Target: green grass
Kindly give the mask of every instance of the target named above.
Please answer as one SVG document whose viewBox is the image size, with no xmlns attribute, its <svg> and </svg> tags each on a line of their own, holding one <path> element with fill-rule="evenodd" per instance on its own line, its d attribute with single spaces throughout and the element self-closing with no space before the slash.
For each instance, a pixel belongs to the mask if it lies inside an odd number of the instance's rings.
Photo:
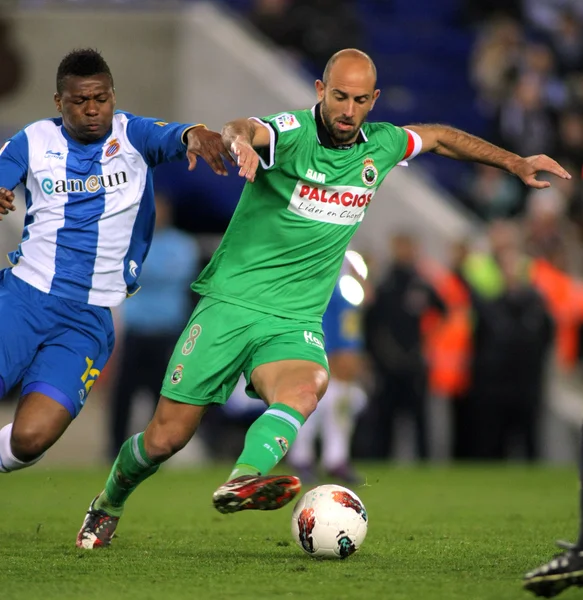
<svg viewBox="0 0 583 600">
<path fill-rule="evenodd" d="M 264 600 L 293 598 L 391 600 L 503 600 L 531 598 L 519 585 L 523 573 L 552 556 L 554 538 L 572 538 L 577 528 L 577 478 L 575 470 L 516 467 L 485 467 L 408 469 L 361 465 L 368 481 L 366 486 L 354 488 L 368 509 L 370 524 L 367 538 L 360 552 L 344 561 L 316 561 L 303 554 L 290 539 L 290 507 L 268 513 L 250 512 L 224 516 L 212 509 L 210 496 L 229 468 L 182 471 L 164 470 L 148 481 L 131 497 L 111 548 L 100 551 L 81 551 L 74 547 L 75 537 L 89 501 L 101 488 L 106 472 L 93 470 L 73 471 L 39 468 L 0 478 L 0 600 L 164 600 Z M 579 598 L 581 591 L 568 590 L 560 600 Z"/>
</svg>

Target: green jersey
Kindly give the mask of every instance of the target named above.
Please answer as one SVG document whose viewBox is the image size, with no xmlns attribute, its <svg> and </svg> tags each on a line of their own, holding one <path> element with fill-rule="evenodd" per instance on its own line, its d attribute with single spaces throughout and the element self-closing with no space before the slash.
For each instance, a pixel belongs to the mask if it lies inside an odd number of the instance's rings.
<svg viewBox="0 0 583 600">
<path fill-rule="evenodd" d="M 320 117 L 320 108 L 318 104 L 314 109 L 289 112 L 257 119 L 270 130 L 271 144 L 260 152 L 261 164 L 253 183 L 246 182 L 239 202 L 222 242 L 207 266 L 193 285 L 193 289 L 202 295 L 283 317 L 319 322 L 328 303 L 341 268 L 346 250 L 380 184 L 395 165 L 419 152 L 420 140 L 416 134 L 388 123 L 364 123 L 355 144 L 343 147 L 334 147 Z"/>
</svg>

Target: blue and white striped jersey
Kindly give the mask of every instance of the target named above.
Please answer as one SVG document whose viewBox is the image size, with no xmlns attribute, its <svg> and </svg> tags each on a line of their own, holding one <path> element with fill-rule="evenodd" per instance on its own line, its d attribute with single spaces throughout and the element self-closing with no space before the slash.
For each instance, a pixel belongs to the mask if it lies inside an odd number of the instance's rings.
<svg viewBox="0 0 583 600">
<path fill-rule="evenodd" d="M 324 314 L 322 324 L 325 340 L 325 347 L 328 355 L 342 351 L 359 351 L 362 347 L 361 316 L 361 310 L 343 297 L 340 287 L 337 283 L 332 294 L 330 301 Z"/>
<path fill-rule="evenodd" d="M 33 123 L 13 136 L 0 150 L 0 186 L 11 190 L 22 182 L 25 187 L 26 211 L 24 232 L 18 249 L 8 256 L 13 266 L 13 274 L 43 292 L 94 305 L 110 307 L 120 304 L 126 296 L 136 292 L 139 288 L 137 281 L 153 236 L 155 216 L 153 180 L 153 168 L 160 163 L 184 158 L 187 150 L 181 138 L 190 125 L 164 122 L 116 111 L 110 133 L 94 143 L 82 144 L 72 139 L 63 127 L 61 118 L 47 119 Z"/>
</svg>

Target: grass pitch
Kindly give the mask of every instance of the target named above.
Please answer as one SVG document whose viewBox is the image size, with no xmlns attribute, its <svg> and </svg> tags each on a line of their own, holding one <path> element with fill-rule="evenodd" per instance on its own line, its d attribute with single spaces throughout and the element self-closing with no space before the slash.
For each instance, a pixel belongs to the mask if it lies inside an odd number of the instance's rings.
<svg viewBox="0 0 583 600">
<path fill-rule="evenodd" d="M 532 598 L 519 584 L 523 573 L 554 554 L 554 538 L 573 538 L 577 525 L 577 476 L 575 470 L 520 467 L 413 468 L 360 465 L 368 484 L 353 488 L 367 506 L 370 521 L 368 535 L 360 552 L 344 561 L 316 561 L 301 552 L 290 539 L 291 506 L 274 512 L 250 512 L 221 516 L 211 506 L 211 494 L 228 472 L 228 467 L 185 471 L 163 470 L 142 485 L 130 499 L 111 548 L 99 551 L 76 550 L 74 540 L 89 502 L 102 486 L 107 472 L 100 470 L 79 471 L 44 469 L 40 465 L 25 472 L 0 477 L 0 600 L 194 600 L 265 600 L 291 598 L 393 600 L 503 600 Z M 569 590 L 560 599 L 581 598 L 581 590 Z"/>
</svg>

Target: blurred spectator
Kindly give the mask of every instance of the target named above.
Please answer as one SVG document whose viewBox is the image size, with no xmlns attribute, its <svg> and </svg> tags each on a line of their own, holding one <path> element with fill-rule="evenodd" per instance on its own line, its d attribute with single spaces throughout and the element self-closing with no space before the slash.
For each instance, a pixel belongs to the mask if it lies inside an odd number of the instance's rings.
<svg viewBox="0 0 583 600">
<path fill-rule="evenodd" d="M 459 459 L 469 455 L 472 442 L 471 434 L 466 427 L 468 400 L 467 395 L 470 382 L 470 368 L 472 353 L 471 297 L 469 287 L 463 273 L 463 266 L 470 254 L 470 244 L 468 240 L 459 240 L 451 245 L 449 269 L 427 258 L 423 262 L 423 271 L 447 306 L 447 313 L 438 317 L 437 322 L 427 323 L 433 317 L 430 313 L 424 318 L 425 340 L 425 348 L 429 369 L 429 384 L 431 392 L 435 397 L 451 402 L 452 442 L 452 458 Z"/>
<path fill-rule="evenodd" d="M 466 239 L 452 245 L 451 262 L 451 270 L 460 288 L 457 304 L 451 311 L 455 316 L 457 343 L 459 350 L 458 385 L 451 388 L 449 398 L 452 407 L 451 414 L 452 421 L 451 434 L 451 455 L 455 460 L 466 457 L 471 451 L 472 433 L 464 426 L 467 421 L 468 396 L 471 380 L 470 366 L 472 361 L 473 345 L 471 303 L 471 291 L 463 273 L 463 266 L 470 254 L 470 244 Z"/>
<path fill-rule="evenodd" d="M 524 206 L 525 188 L 518 179 L 497 168 L 486 165 L 477 165 L 470 180 L 465 187 L 466 191 L 465 202 L 487 221 L 509 218 L 515 216 L 521 212 Z"/>
<path fill-rule="evenodd" d="M 299 431 L 297 439 L 288 454 L 288 460 L 304 482 L 317 480 L 316 467 L 317 463 L 315 445 L 318 437 L 321 441 L 321 461 L 325 475 L 346 483 L 358 483 L 360 479 L 351 466 L 350 455 L 351 443 L 357 417 L 366 404 L 366 396 L 360 384 L 363 370 L 362 356 L 361 315 L 358 306 L 351 304 L 343 295 L 338 283 L 323 318 L 323 328 L 330 371 L 330 381 L 325 395 L 319 402 L 316 410 Z"/>
<path fill-rule="evenodd" d="M 566 271 L 568 267 L 566 240 L 566 233 L 562 220 L 565 209 L 565 199 L 560 189 L 555 187 L 540 191 L 536 194 L 529 194 L 527 198 L 528 205 L 525 224 L 525 233 L 524 240 L 526 253 L 533 258 L 543 258 L 560 270 Z"/>
<path fill-rule="evenodd" d="M 430 309 L 424 316 L 422 325 L 425 338 L 424 347 L 429 369 L 429 386 L 432 394 L 441 398 L 452 398 L 464 393 L 467 389 L 468 381 L 468 364 L 470 349 L 469 318 L 470 301 L 468 285 L 461 269 L 469 254 L 470 246 L 467 240 L 463 239 L 451 244 L 449 265 L 443 265 L 429 257 L 424 257 L 419 264 L 420 273 L 432 286 L 447 307 L 447 313 Z"/>
<path fill-rule="evenodd" d="M 198 248 L 194 238 L 172 227 L 172 209 L 164 196 L 156 194 L 156 228 L 148 259 L 140 276 L 142 287 L 136 296 L 123 305 L 123 335 L 116 381 L 112 391 L 110 415 L 110 438 L 109 453 L 112 458 L 116 457 L 121 446 L 127 438 L 132 405 L 137 392 L 144 390 L 150 394 L 153 409 L 157 403 L 164 374 L 175 344 L 186 323 L 192 307 L 189 296 L 189 285 L 198 273 Z"/>
<path fill-rule="evenodd" d="M 291 0 L 256 0 L 251 14 L 250 19 L 254 26 L 262 33 L 278 45 L 287 50 L 293 53 L 297 53 L 299 49 L 295 30 L 296 26 L 295 22 L 289 18 L 289 10 L 292 4 Z"/>
<path fill-rule="evenodd" d="M 568 97 L 567 92 L 567 88 L 563 80 L 558 77 L 556 67 L 556 61 L 554 56 L 550 47 L 543 43 L 532 43 L 524 46 L 522 60 L 520 66 L 520 73 L 533 78 L 538 82 L 543 104 L 552 109 L 559 109 L 565 106 Z"/>
<path fill-rule="evenodd" d="M 307 57 L 317 72 L 322 72 L 330 56 L 342 48 L 360 46 L 361 36 L 359 23 L 353 0 L 279 0 L 256 0 L 250 20 L 260 31 L 298 58 Z"/>
<path fill-rule="evenodd" d="M 488 228 L 488 236 L 489 252 L 473 252 L 468 255 L 461 268 L 463 279 L 474 292 L 483 298 L 494 298 L 500 295 L 505 287 L 499 265 L 499 259 L 505 251 L 519 251 L 522 247 L 521 230 L 516 222 L 505 220 L 491 222 Z"/>
<path fill-rule="evenodd" d="M 475 3 L 484 21 L 475 21 L 479 31 L 472 55 L 471 79 L 476 88 L 480 104 L 486 115 L 491 115 L 495 141 L 512 151 L 522 155 L 548 154 L 558 159 L 575 177 L 567 184 L 553 180 L 553 185 L 565 199 L 564 213 L 578 225 L 583 239 L 583 194 L 580 181 L 583 174 L 583 114 L 580 108 L 583 104 L 583 3 L 579 0 L 524 0 L 522 17 L 518 11 L 510 11 L 514 18 L 495 0 Z M 518 202 L 506 213 L 503 208 L 514 196 L 504 175 L 481 169 L 473 169 L 473 182 L 466 184 L 464 200 L 471 208 L 486 219 L 521 215 L 531 203 L 523 188 Z M 495 208 L 491 213 L 485 207 Z"/>
<path fill-rule="evenodd" d="M 565 161 L 572 165 L 572 174 L 575 180 L 579 179 L 579 175 L 583 174 L 583 113 L 580 111 L 570 110 L 563 113 L 559 120 L 559 138 L 558 155 Z"/>
<path fill-rule="evenodd" d="M 542 153 L 553 154 L 556 146 L 555 125 L 551 113 L 544 102 L 542 86 L 540 78 L 532 74 L 525 74 L 520 76 L 513 87 L 508 101 L 503 104 L 500 109 L 497 125 L 499 141 L 505 148 L 522 156 L 529 156 Z"/>
<path fill-rule="evenodd" d="M 558 26 L 556 30 L 552 32 L 551 37 L 552 46 L 557 57 L 559 73 L 566 76 L 570 72 L 583 70 L 583 21 L 578 19 L 576 14 L 567 10 L 560 14 L 558 20 Z"/>
<path fill-rule="evenodd" d="M 15 92 L 19 85 L 23 79 L 24 71 L 24 66 L 22 57 L 18 50 L 14 45 L 11 31 L 10 22 L 0 15 L 0 98 Z"/>
<path fill-rule="evenodd" d="M 488 229 L 490 252 L 470 254 L 463 266 L 463 274 L 471 293 L 472 315 L 472 363 L 469 392 L 453 408 L 453 457 L 460 459 L 499 459 L 514 456 L 517 440 L 523 457 L 533 461 L 539 455 L 538 420 L 544 386 L 544 377 L 547 354 L 550 347 L 554 325 L 547 306 L 564 305 L 569 292 L 557 289 L 555 271 L 546 261 L 532 261 L 522 253 L 522 239 L 517 222 L 496 221 Z M 543 241 L 552 246 L 555 235 L 540 235 L 541 250 L 546 247 Z M 542 292 L 544 296 L 534 287 L 533 282 Z M 560 300 L 553 299 L 560 293 Z"/>
<path fill-rule="evenodd" d="M 538 424 L 544 386 L 544 378 L 547 354 L 552 340 L 553 325 L 542 298 L 529 282 L 528 271 L 519 252 L 510 248 L 498 253 L 497 260 L 503 285 L 500 295 L 490 298 L 472 294 L 474 329 L 473 341 L 474 355 L 471 382 L 463 424 L 457 424 L 466 428 L 472 446 L 465 458 L 496 460 L 514 457 L 517 445 L 523 458 L 531 461 L 540 457 Z"/>
<path fill-rule="evenodd" d="M 522 12 L 522 0 L 464 0 L 463 5 L 463 12 L 466 20 L 474 24 L 481 24 L 486 20 L 495 17 L 509 17 L 517 19 L 521 19 L 523 15 Z"/>
<path fill-rule="evenodd" d="M 566 193 L 567 201 L 567 209 L 566 213 L 575 226 L 575 230 L 574 235 L 576 239 L 577 245 L 578 258 L 581 258 L 579 243 L 583 242 L 583 180 L 577 176 L 578 171 L 573 163 L 569 172 L 573 173 L 573 177 L 569 191 Z M 574 266 L 576 267 L 579 274 L 583 271 L 580 260 L 574 262 Z"/>
<path fill-rule="evenodd" d="M 407 234 L 397 234 L 390 241 L 392 264 L 376 291 L 375 297 L 368 309 L 365 319 L 365 338 L 376 376 L 377 390 L 372 399 L 370 431 L 371 455 L 376 458 L 382 458 L 392 455 L 396 418 L 404 415 L 413 423 L 415 432 L 415 451 L 418 458 L 425 461 L 429 456 L 426 407 L 427 385 L 427 368 L 422 347 L 421 320 L 426 311 L 432 307 L 443 313 L 446 307 L 432 287 L 420 276 L 416 266 L 418 251 L 416 239 Z"/>
<path fill-rule="evenodd" d="M 483 109 L 490 113 L 498 107 L 507 95 L 507 91 L 517 70 L 520 60 L 523 43 L 523 32 L 518 22 L 508 18 L 496 18 L 486 25 L 478 38 L 472 54 L 471 65 L 471 78 L 478 90 L 479 96 Z"/>
<path fill-rule="evenodd" d="M 561 25 L 561 17 L 565 12 L 569 12 L 579 20 L 583 20 L 583 3 L 579 0 L 523 0 L 525 17 L 529 20 L 532 26 L 538 30 L 550 32 L 559 30 Z"/>
</svg>

